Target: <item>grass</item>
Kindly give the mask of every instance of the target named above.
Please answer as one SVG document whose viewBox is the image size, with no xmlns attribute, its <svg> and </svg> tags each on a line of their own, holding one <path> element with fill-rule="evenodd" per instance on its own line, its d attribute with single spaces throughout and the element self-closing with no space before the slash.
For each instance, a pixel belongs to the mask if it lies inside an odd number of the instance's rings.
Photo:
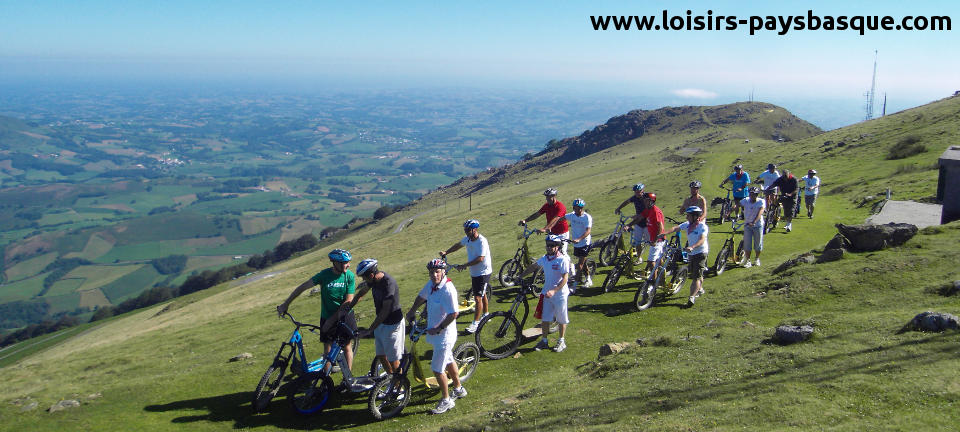
<svg viewBox="0 0 960 432">
<path fill-rule="evenodd" d="M 143 265 L 136 271 L 129 273 L 118 279 L 101 287 L 101 290 L 111 303 L 115 305 L 125 300 L 136 296 L 146 288 L 152 287 L 154 283 L 162 279 L 161 275 L 157 272 L 152 265 Z"/>
<path fill-rule="evenodd" d="M 893 184 L 898 197 L 929 196 L 937 177 L 933 170 L 896 174 L 900 161 L 885 161 L 886 150 L 907 127 L 922 137 L 945 129 L 954 140 L 960 127 L 960 99 L 923 106 L 924 122 L 915 122 L 910 111 L 793 142 L 779 143 L 763 139 L 737 124 L 726 125 L 718 137 L 714 128 L 653 134 L 564 165 L 522 172 L 510 171 L 497 183 L 472 194 L 473 211 L 459 196 L 477 179 L 448 187 L 333 244 L 264 271 L 278 275 L 243 285 L 228 284 L 174 301 L 175 307 L 158 306 L 127 315 L 37 353 L 3 369 L 7 392 L 0 399 L 3 430 L 108 429 L 120 422 L 128 429 L 173 430 L 282 429 L 423 430 L 665 430 L 790 429 L 912 429 L 957 424 L 960 381 L 957 376 L 956 334 L 898 333 L 899 328 L 916 314 L 928 309 L 957 313 L 960 296 L 943 296 L 932 291 L 960 277 L 951 252 L 960 238 L 960 223 L 926 231 L 901 247 L 870 254 L 851 254 L 837 262 L 801 266 L 774 277 L 769 273 L 777 264 L 801 252 L 820 249 L 834 235 L 834 223 L 860 223 L 868 212 L 856 205 L 864 196 Z M 479 218 L 497 268 L 516 248 L 517 221 L 539 207 L 545 187 L 559 187 L 561 201 L 584 196 L 600 237 L 613 227 L 613 208 L 631 193 L 627 187 L 641 180 L 657 193 L 666 214 L 683 198 L 691 178 L 702 179 L 708 200 L 721 192 L 715 187 L 739 158 L 753 175 L 772 159 L 795 171 L 816 166 L 827 190 L 844 185 L 840 192 L 820 196 L 817 219 L 796 219 L 793 233 L 774 232 L 766 238 L 762 268 L 732 269 L 705 282 L 707 293 L 692 310 L 679 309 L 685 300 L 678 295 L 640 313 L 630 309 L 636 282 L 623 281 L 619 292 L 599 295 L 593 290 L 572 298 L 568 350 L 561 354 L 532 351 L 531 343 L 521 346 L 521 358 L 483 362 L 467 386 L 471 394 L 448 415 L 424 415 L 437 399 L 435 392 L 417 392 L 400 418 L 383 423 L 373 422 L 360 398 L 345 397 L 317 418 L 296 418 L 281 399 L 260 415 L 249 413 L 249 394 L 291 326 L 275 317 L 273 309 L 296 286 L 327 265 L 325 254 L 333 247 L 348 248 L 356 258 L 377 257 L 383 269 L 397 278 L 405 308 L 425 281 L 424 263 L 463 235 L 460 225 L 466 218 Z M 789 346 L 766 344 L 777 324 L 812 321 L 818 330 L 812 342 Z M 104 397 L 86 401 L 81 408 L 51 415 L 38 410 L 21 413 L 10 401 L 28 396 L 45 407 L 59 400 L 99 392 Z M 602 343 L 631 341 L 646 338 L 652 342 L 599 360 L 596 353 Z M 320 303 L 318 297 L 301 297 L 290 308 L 295 316 L 313 320 Z M 688 164 L 658 162 L 676 147 L 702 147 Z M 372 357 L 372 341 L 363 341 L 354 369 L 364 371 Z M 511 292 L 498 290 L 493 295 L 492 310 L 506 309 Z M 373 318 L 371 301 L 358 305 L 359 323 L 366 326 Z M 450 275 L 461 292 L 470 281 L 465 272 Z M 715 229 L 709 239 L 715 252 L 722 242 L 723 229 Z M 847 143 L 827 153 L 815 149 L 824 141 Z M 390 234 L 400 221 L 424 213 L 398 234 Z M 229 364 L 228 358 L 246 350 L 254 359 Z M 936 157 L 927 152 L 907 159 L 928 165 Z M 455 264 L 466 260 L 459 251 L 449 258 Z M 308 338 L 308 353 L 318 350 L 315 340 Z M 769 289 L 771 281 L 785 288 Z M 470 318 L 459 318 L 461 329 Z"/>
</svg>

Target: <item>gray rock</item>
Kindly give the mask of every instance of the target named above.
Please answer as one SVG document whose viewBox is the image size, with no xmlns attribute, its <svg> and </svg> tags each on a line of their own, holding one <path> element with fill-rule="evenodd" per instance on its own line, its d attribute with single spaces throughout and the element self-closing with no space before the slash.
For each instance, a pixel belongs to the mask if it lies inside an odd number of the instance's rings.
<svg viewBox="0 0 960 432">
<path fill-rule="evenodd" d="M 915 225 L 902 223 L 890 223 L 882 225 L 849 225 L 837 224 L 836 226 L 840 234 L 850 242 L 850 250 L 858 252 L 877 251 L 888 247 L 901 245 L 918 233 L 918 229 Z"/>
<path fill-rule="evenodd" d="M 850 247 L 850 242 L 844 237 L 838 233 L 829 241 L 825 247 L 825 249 L 840 249 L 838 248 L 849 249 Z"/>
<path fill-rule="evenodd" d="M 828 249 L 823 252 L 817 260 L 818 263 L 822 263 L 836 261 L 842 259 L 844 254 L 844 249 L 838 248 L 834 249 Z"/>
<path fill-rule="evenodd" d="M 815 256 L 811 253 L 807 252 L 795 258 L 786 261 L 772 271 L 773 274 L 778 274 L 789 269 L 798 265 L 805 264 L 813 264 L 816 260 Z"/>
<path fill-rule="evenodd" d="M 234 362 L 246 359 L 254 358 L 253 357 L 252 353 L 244 352 L 233 357 L 228 361 L 233 362 Z"/>
<path fill-rule="evenodd" d="M 630 346 L 630 342 L 622 342 L 620 343 L 611 343 L 605 344 L 600 347 L 599 354 L 600 357 L 608 356 L 614 354 L 618 353 Z"/>
<path fill-rule="evenodd" d="M 21 412 L 31 411 L 37 408 L 38 406 L 38 402 L 34 401 L 30 401 L 22 406 L 20 409 Z"/>
<path fill-rule="evenodd" d="M 784 325 L 776 328 L 774 339 L 777 343 L 784 344 L 791 344 L 808 340 L 812 335 L 814 331 L 813 327 L 808 325 L 798 326 L 792 326 Z"/>
<path fill-rule="evenodd" d="M 80 402 L 76 400 L 63 400 L 51 406 L 47 411 L 51 413 L 81 406 Z"/>
<path fill-rule="evenodd" d="M 909 329 L 920 331 L 928 331 L 941 332 L 947 330 L 956 330 L 960 329 L 960 321 L 957 316 L 947 313 L 943 313 L 927 311 L 915 316 L 906 326 Z"/>
</svg>

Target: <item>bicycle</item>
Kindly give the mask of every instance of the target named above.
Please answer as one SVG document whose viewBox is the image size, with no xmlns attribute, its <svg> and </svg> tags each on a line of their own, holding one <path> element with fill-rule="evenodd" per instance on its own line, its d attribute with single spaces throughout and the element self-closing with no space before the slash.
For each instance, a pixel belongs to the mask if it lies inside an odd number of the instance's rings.
<svg viewBox="0 0 960 432">
<path fill-rule="evenodd" d="M 399 369 L 392 374 L 382 376 L 375 383 L 368 397 L 368 410 L 378 420 L 388 419 L 397 415 L 409 404 L 411 383 L 407 375 L 412 367 L 415 381 L 423 385 L 427 388 L 436 388 L 438 384 L 434 376 L 426 376 L 421 365 L 421 360 L 416 347 L 419 340 L 427 331 L 426 318 L 425 312 L 421 312 L 417 319 L 412 325 L 409 337 L 412 342 L 410 350 L 405 352 L 400 361 Z M 465 382 L 474 374 L 479 363 L 480 351 L 476 344 L 469 342 L 464 342 L 456 347 L 453 351 L 453 356 L 458 369 L 460 382 Z"/>
<path fill-rule="evenodd" d="M 734 204 L 731 198 L 732 188 L 721 188 L 727 191 L 726 197 L 722 200 L 718 223 L 722 224 L 726 221 L 731 219 L 730 215 L 734 208 Z"/>
<path fill-rule="evenodd" d="M 719 275 L 723 273 L 729 263 L 729 259 L 733 256 L 736 262 L 740 262 L 744 256 L 743 243 L 742 237 L 734 250 L 734 240 L 738 230 L 742 235 L 742 228 L 745 222 L 741 222 L 731 221 L 731 228 L 730 237 L 725 240 L 723 245 L 717 255 L 713 270 L 714 275 Z"/>
<path fill-rule="evenodd" d="M 664 296 L 674 295 L 681 290 L 688 274 L 688 268 L 684 265 L 688 260 L 687 253 L 680 246 L 680 235 L 679 231 L 671 235 L 670 241 L 665 244 L 663 253 L 643 284 L 638 289 L 634 298 L 634 304 L 637 309 L 642 311 L 652 306 L 655 301 L 658 288 L 664 286 L 669 293 Z M 671 277 L 669 285 L 665 285 L 667 275 Z"/>
<path fill-rule="evenodd" d="M 528 243 L 528 238 L 534 234 L 539 234 L 539 231 L 535 229 L 529 229 L 525 223 L 522 227 L 523 230 L 518 239 L 523 239 L 514 256 L 503 263 L 500 268 L 498 274 L 498 279 L 502 287 L 510 287 L 514 285 L 518 277 L 527 267 L 533 263 L 533 259 L 529 252 Z M 543 271 L 539 270 L 535 276 L 535 280 L 543 281 Z M 534 293 L 539 295 L 539 291 Z"/>
<path fill-rule="evenodd" d="M 584 288 L 587 280 L 588 275 L 592 278 L 596 273 L 596 269 L 597 265 L 596 261 L 589 257 L 586 257 L 584 264 L 586 271 L 582 272 L 576 269 L 575 275 L 575 281 L 578 288 Z M 571 264 L 576 268 L 578 258 L 571 255 Z M 592 244 L 587 246 L 587 254 L 593 249 L 594 245 Z M 572 245 L 576 243 L 569 239 L 564 239 L 563 241 Z"/>
<path fill-rule="evenodd" d="M 490 359 L 501 359 L 512 355 L 516 352 L 523 337 L 523 330 L 530 311 L 528 296 L 534 292 L 534 285 L 523 280 L 510 307 L 507 311 L 500 311 L 489 314 L 482 319 L 475 334 L 475 343 L 479 347 L 481 354 Z M 550 329 L 551 334 L 559 329 L 558 323 L 553 323 Z M 519 312 L 522 306 L 522 314 Z"/>
<path fill-rule="evenodd" d="M 766 234 L 773 230 L 778 225 L 782 210 L 776 193 L 771 193 L 766 195 L 767 200 L 766 203 L 767 205 L 764 217 L 765 223 L 763 227 L 763 233 Z"/>
<path fill-rule="evenodd" d="M 623 233 L 627 231 L 627 223 L 634 218 L 631 216 L 625 216 L 621 214 L 613 232 L 605 239 L 597 243 L 594 247 L 600 246 L 598 257 L 600 266 L 608 266 L 612 265 L 621 252 L 627 251 L 623 241 Z"/>
<path fill-rule="evenodd" d="M 631 238 L 631 246 L 623 253 L 619 254 L 612 263 L 612 267 L 606 276 L 602 285 L 604 294 L 615 290 L 620 277 L 625 274 L 629 275 L 633 275 L 635 266 L 640 265 L 643 261 L 642 255 L 644 242 L 634 245 Z M 639 229 L 646 230 L 646 228 L 634 227 L 634 229 Z M 622 236 L 619 241 L 623 243 Z"/>
<path fill-rule="evenodd" d="M 471 294 L 472 290 L 468 285 L 466 296 L 465 294 L 463 298 L 458 304 L 458 314 L 462 314 L 474 311 L 476 306 L 476 302 Z M 456 269 L 453 265 L 447 265 L 448 273 L 450 269 Z M 446 265 L 446 257 L 442 257 L 441 259 Z M 457 269 L 457 272 L 462 271 Z"/>
</svg>

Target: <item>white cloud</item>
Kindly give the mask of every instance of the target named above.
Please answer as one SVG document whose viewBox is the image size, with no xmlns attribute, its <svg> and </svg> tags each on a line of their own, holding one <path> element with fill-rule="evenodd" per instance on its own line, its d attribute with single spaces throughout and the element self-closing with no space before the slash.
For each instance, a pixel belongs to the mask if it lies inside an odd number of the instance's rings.
<svg viewBox="0 0 960 432">
<path fill-rule="evenodd" d="M 685 98 L 707 99 L 711 99 L 716 97 L 719 95 L 716 93 L 711 91 L 700 89 L 695 89 L 690 88 L 686 89 L 681 89 L 673 90 L 672 93 L 677 96 Z"/>
</svg>

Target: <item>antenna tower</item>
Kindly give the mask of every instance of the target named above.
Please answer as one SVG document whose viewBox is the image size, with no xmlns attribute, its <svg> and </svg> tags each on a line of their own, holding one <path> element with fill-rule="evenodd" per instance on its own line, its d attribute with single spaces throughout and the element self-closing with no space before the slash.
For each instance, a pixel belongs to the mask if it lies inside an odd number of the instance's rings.
<svg viewBox="0 0 960 432">
<path fill-rule="evenodd" d="M 877 50 L 875 50 L 875 56 L 871 86 L 871 88 L 869 92 L 865 94 L 866 99 L 865 106 L 865 120 L 869 120 L 873 118 L 874 102 L 876 90 L 876 81 L 877 59 Z"/>
</svg>

